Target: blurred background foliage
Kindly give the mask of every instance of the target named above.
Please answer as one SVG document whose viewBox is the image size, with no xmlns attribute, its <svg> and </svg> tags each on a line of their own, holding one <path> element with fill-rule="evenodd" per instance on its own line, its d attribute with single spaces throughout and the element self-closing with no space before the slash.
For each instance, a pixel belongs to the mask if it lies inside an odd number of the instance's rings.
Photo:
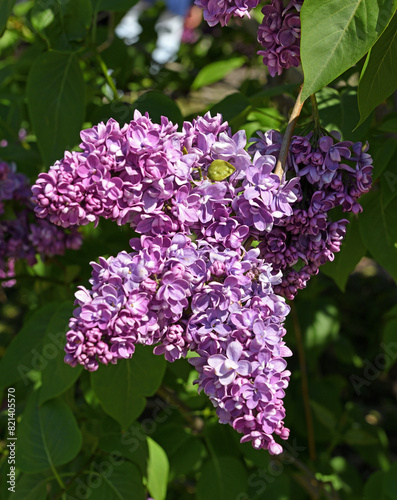
<svg viewBox="0 0 397 500">
<path fill-rule="evenodd" d="M 6 430 L 7 387 L 14 387 L 17 401 L 17 493 L 9 493 L 5 479 L 0 485 L 0 497 L 27 500 L 62 499 L 145 499 L 148 494 L 156 500 L 213 500 L 306 499 L 392 500 L 397 498 L 397 421 L 396 417 L 397 299 L 397 209 L 397 95 L 384 100 L 358 128 L 357 89 L 362 61 L 317 93 L 321 123 L 327 130 L 338 130 L 344 140 L 369 141 L 374 163 L 374 189 L 363 199 L 364 213 L 352 219 L 342 250 L 297 297 L 288 320 L 286 341 L 295 354 L 288 364 L 293 376 L 285 399 L 290 438 L 282 457 L 272 457 L 265 451 L 254 451 L 250 444 L 240 445 L 237 433 L 217 422 L 215 411 L 206 397 L 196 394 L 195 372 L 185 359 L 170 364 L 141 347 L 132 359 L 90 374 L 63 364 L 63 336 L 73 309 L 73 294 L 78 284 L 86 284 L 90 276 L 89 261 L 127 249 L 132 230 L 103 220 L 97 228 L 85 226 L 83 248 L 32 266 L 17 262 L 17 286 L 0 290 L 0 383 L 3 399 L 0 425 Z M 164 5 L 149 8 L 141 18 L 143 33 L 138 43 L 130 47 L 114 36 L 114 28 L 133 2 L 124 0 L 40 0 L 19 2 L 2 1 L 0 6 L 0 159 L 14 163 L 32 182 L 68 149 L 78 147 L 80 130 L 112 117 L 124 124 L 132 118 L 133 110 L 148 111 L 154 122 L 164 115 L 179 124 L 207 111 L 222 113 L 234 131 L 244 129 L 250 138 L 257 130 L 284 129 L 302 77 L 301 69 L 292 68 L 279 77 L 269 78 L 257 52 L 258 11 L 249 20 L 235 21 L 227 28 L 210 28 L 204 23 L 195 29 L 192 43 L 183 43 L 176 62 L 169 63 L 153 76 L 147 73 L 156 36 L 154 23 Z M 8 471 L 5 431 L 0 441 L 2 476 Z M 298 125 L 304 126 L 311 118 L 310 104 L 305 106 Z M 310 412 L 305 408 L 302 390 L 310 395 Z"/>
</svg>

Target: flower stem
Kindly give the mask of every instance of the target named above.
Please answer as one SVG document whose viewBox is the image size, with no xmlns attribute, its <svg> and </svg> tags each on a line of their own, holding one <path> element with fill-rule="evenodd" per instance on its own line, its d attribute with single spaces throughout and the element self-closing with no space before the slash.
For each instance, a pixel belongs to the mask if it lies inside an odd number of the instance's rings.
<svg viewBox="0 0 397 500">
<path fill-rule="evenodd" d="M 295 304 L 291 302 L 291 312 L 297 344 L 298 355 L 301 374 L 301 384 L 303 399 L 305 414 L 308 438 L 309 457 L 311 461 L 315 461 L 316 457 L 314 430 L 312 415 L 310 406 L 310 402 L 308 384 L 308 379 L 305 355 L 303 344 L 302 334 L 297 313 Z"/>
<path fill-rule="evenodd" d="M 317 100 L 315 94 L 312 94 L 311 96 L 310 94 L 310 98 L 312 106 L 312 118 L 315 124 L 316 129 L 320 129 L 321 128 L 319 115 L 318 108 Z"/>
<path fill-rule="evenodd" d="M 103 74 L 108 84 L 112 91 L 113 95 L 113 100 L 117 100 L 118 98 L 118 92 L 114 82 L 110 75 L 107 67 L 106 64 L 98 52 L 96 56 L 100 66 Z"/>
<path fill-rule="evenodd" d="M 275 174 L 279 176 L 280 181 L 285 173 L 285 167 L 287 159 L 289 147 L 293 132 L 297 121 L 303 107 L 304 101 L 301 101 L 301 96 L 303 85 L 300 88 L 298 96 L 290 116 L 285 134 L 284 134 L 282 143 L 275 170 Z"/>
</svg>

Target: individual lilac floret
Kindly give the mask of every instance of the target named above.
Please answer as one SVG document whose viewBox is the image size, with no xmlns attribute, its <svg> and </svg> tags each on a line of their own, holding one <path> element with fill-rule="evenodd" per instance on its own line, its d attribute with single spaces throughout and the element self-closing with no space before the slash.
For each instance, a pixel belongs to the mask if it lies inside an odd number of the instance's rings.
<svg viewBox="0 0 397 500">
<path fill-rule="evenodd" d="M 16 171 L 16 167 L 0 160 L 0 215 L 4 215 L 0 222 L 0 279 L 5 280 L 14 276 L 15 264 L 18 260 L 23 259 L 31 266 L 37 262 L 35 255 L 39 254 L 43 258 L 64 254 L 66 249 L 79 249 L 83 240 L 81 234 L 75 229 L 67 231 L 52 224 L 47 219 L 37 220 L 34 215 L 34 206 L 31 200 L 31 191 L 29 182 L 26 176 Z M 15 280 L 2 281 L 2 286 L 11 286 L 15 285 Z M 4 213 L 7 206 L 6 216 Z"/>
<path fill-rule="evenodd" d="M 243 351 L 243 347 L 237 340 L 229 344 L 226 351 L 226 356 L 220 354 L 211 356 L 207 360 L 209 366 L 213 368 L 215 373 L 219 379 L 219 383 L 225 386 L 230 385 L 235 379 L 237 375 L 243 375 L 248 376 L 251 371 L 251 367 L 249 362 L 244 360 L 239 361 Z"/>
<path fill-rule="evenodd" d="M 204 10 L 204 19 L 210 26 L 214 26 L 219 23 L 223 26 L 227 25 L 227 24 L 232 17 L 244 17 L 246 14 L 249 18 L 249 12 L 258 5 L 260 0 L 195 0 L 195 4 Z"/>
<path fill-rule="evenodd" d="M 271 76 L 280 75 L 286 69 L 292 66 L 298 67 L 300 63 L 300 47 L 301 25 L 299 12 L 303 1 L 291 1 L 285 9 L 282 0 L 272 0 L 270 4 L 263 7 L 262 12 L 264 16 L 261 24 L 258 29 L 258 41 L 265 50 L 258 51 L 258 54 L 263 56 L 263 63 L 268 66 L 269 72 Z"/>
</svg>

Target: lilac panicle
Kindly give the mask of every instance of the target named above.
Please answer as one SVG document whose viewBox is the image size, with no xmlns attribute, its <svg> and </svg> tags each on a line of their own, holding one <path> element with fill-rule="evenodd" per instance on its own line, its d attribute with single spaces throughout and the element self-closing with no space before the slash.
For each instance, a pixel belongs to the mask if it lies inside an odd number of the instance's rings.
<svg viewBox="0 0 397 500">
<path fill-rule="evenodd" d="M 91 288 L 80 287 L 76 294 L 76 309 L 68 327 L 65 361 L 72 366 L 79 364 L 94 372 L 100 364 L 116 363 L 133 355 L 137 344 L 153 345 L 155 353 L 172 362 L 194 351 L 198 356 L 189 360 L 198 372 L 198 386 L 210 399 L 221 422 L 229 424 L 256 448 L 264 448 L 274 455 L 283 451 L 273 436 L 288 439 L 289 430 L 284 427 L 283 397 L 290 378 L 285 359 L 292 354 L 284 342 L 284 320 L 289 311 L 284 298 L 293 298 L 322 264 L 333 259 L 345 235 L 347 219 L 332 221 L 327 212 L 339 205 L 347 212 L 358 213 L 361 209 L 357 200 L 371 185 L 371 158 L 361 143 L 339 142 L 333 137 L 323 136 L 314 144 L 312 135 L 293 138 L 288 155 L 286 181 L 273 174 L 283 138 L 277 131 L 261 132 L 248 149 L 244 130 L 233 134 L 221 115 L 207 115 L 183 124 L 181 132 L 165 117 L 157 125 L 136 110 L 133 121 L 121 127 L 114 119 L 81 132 L 81 152 L 69 152 L 46 173 L 40 175 L 33 189 L 37 215 L 65 228 L 99 221 L 101 217 L 131 226 L 141 237 L 130 240 L 131 250 L 92 264 Z M 216 159 L 233 165 L 234 172 L 222 181 L 212 182 L 210 167 Z M 293 1 L 287 9 L 299 7 L 300 3 Z M 257 248 L 250 248 L 253 240 L 260 242 Z"/>
<path fill-rule="evenodd" d="M 346 141 L 339 142 L 337 134 L 322 136 L 314 145 L 312 133 L 304 137 L 298 136 L 293 137 L 290 145 L 286 171 L 300 179 L 300 184 L 305 193 L 305 199 L 301 194 L 292 206 L 293 213 L 281 219 L 277 227 L 266 233 L 260 242 L 261 256 L 273 265 L 274 270 L 283 271 L 282 283 L 275 288 L 276 292 L 290 299 L 294 298 L 298 290 L 304 288 L 311 276 L 317 274 L 321 265 L 333 260 L 335 252 L 339 252 L 349 220 L 343 219 L 334 222 L 327 213 L 334 208 L 341 206 L 344 212 L 356 214 L 363 210 L 357 199 L 371 188 L 372 178 L 372 157 L 367 153 L 368 145 Z M 260 135 L 249 148 L 250 153 L 273 154 L 277 155 L 280 148 L 282 136 L 274 130 Z M 301 262 L 300 270 L 295 268 Z"/>
<path fill-rule="evenodd" d="M 165 356 L 169 362 L 187 355 L 188 350 L 195 350 L 200 356 L 190 360 L 199 372 L 199 386 L 210 398 L 222 423 L 228 423 L 243 435 L 242 441 L 251 441 L 256 448 L 265 448 L 275 455 L 283 450 L 274 440 L 273 433 L 286 440 L 289 432 L 284 426 L 285 413 L 282 401 L 290 376 L 284 358 L 292 354 L 282 340 L 285 333 L 283 322 L 289 310 L 284 300 L 273 293 L 273 286 L 280 282 L 281 274 L 274 275 L 269 265 L 259 258 L 259 249 L 246 252 L 241 248 L 234 250 L 199 239 L 194 243 L 182 233 L 172 236 L 145 236 L 131 240 L 132 253 L 120 252 L 118 256 L 92 263 L 93 269 L 90 290 L 80 286 L 76 294 L 77 308 L 69 324 L 65 361 L 72 366 L 81 364 L 90 371 L 96 370 L 99 363 L 113 363 L 133 355 L 136 344 L 155 345 L 154 352 Z"/>
<path fill-rule="evenodd" d="M 272 0 L 270 4 L 263 7 L 262 12 L 264 16 L 261 24 L 258 29 L 258 41 L 262 46 L 264 50 L 257 51 L 259 55 L 263 56 L 263 62 L 267 66 L 271 76 L 280 75 L 284 70 L 292 66 L 298 67 L 300 64 L 300 47 L 301 25 L 299 12 L 303 1 L 291 1 L 285 9 L 282 0 Z"/>
<path fill-rule="evenodd" d="M 220 235 L 224 244 L 236 248 L 242 244 L 250 228 L 257 234 L 268 231 L 279 217 L 290 214 L 290 203 L 296 199 L 297 181 L 280 186 L 279 178 L 272 173 L 276 157 L 269 155 L 249 155 L 245 149 L 247 141 L 243 131 L 232 134 L 220 115 L 212 117 L 209 113 L 190 122 L 185 122 L 181 132 L 164 117 L 160 125 L 152 123 L 147 114 L 143 116 L 136 110 L 134 120 L 122 127 L 113 119 L 82 132 L 82 152 L 66 152 L 64 158 L 53 165 L 48 173 L 41 174 L 32 189 L 38 217 L 46 217 L 53 223 L 66 228 L 100 221 L 100 217 L 113 220 L 120 225 L 128 223 L 139 233 L 149 235 L 200 234 L 212 241 Z M 236 170 L 227 180 L 213 184 L 207 177 L 208 170 L 213 161 L 218 159 L 230 162 Z"/>
</svg>

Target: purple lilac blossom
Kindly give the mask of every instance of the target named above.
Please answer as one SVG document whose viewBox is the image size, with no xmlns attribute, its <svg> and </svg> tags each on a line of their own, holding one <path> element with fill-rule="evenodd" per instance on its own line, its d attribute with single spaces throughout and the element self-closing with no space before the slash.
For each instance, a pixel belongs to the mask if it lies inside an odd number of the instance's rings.
<svg viewBox="0 0 397 500">
<path fill-rule="evenodd" d="M 155 345 L 154 352 L 173 362 L 193 350 L 200 356 L 191 360 L 199 373 L 198 384 L 214 405 L 221 422 L 230 424 L 257 448 L 265 448 L 275 455 L 283 450 L 274 440 L 273 433 L 286 440 L 289 432 L 283 423 L 285 413 L 282 401 L 290 376 L 284 358 L 292 354 L 282 339 L 285 334 L 283 323 L 289 309 L 282 297 L 293 298 L 322 264 L 333 259 L 345 234 L 347 220 L 331 221 L 327 211 L 340 204 L 345 211 L 360 212 L 357 198 L 371 186 L 371 159 L 360 143 L 340 142 L 328 136 L 321 137 L 316 146 L 312 146 L 312 135 L 292 138 L 288 161 L 288 181 L 281 181 L 273 172 L 283 137 L 276 131 L 261 133 L 247 152 L 245 132 L 240 131 L 233 135 L 221 116 L 207 114 L 183 125 L 182 132 L 163 116 L 160 124 L 153 124 L 148 116 L 136 112 L 133 121 L 121 127 L 113 119 L 82 132 L 82 152 L 68 153 L 45 174 L 41 174 L 33 190 L 37 214 L 63 227 L 85 224 L 103 217 L 121 224 L 127 223 L 143 236 L 130 240 L 131 250 L 92 264 L 91 290 L 80 287 L 76 294 L 77 308 L 69 324 L 65 361 L 73 366 L 80 364 L 92 372 L 101 364 L 132 357 L 136 344 Z M 213 160 L 228 161 L 236 171 L 222 182 L 212 182 L 207 175 Z M 249 249 L 251 240 L 261 241 L 257 249 Z M 304 262 L 300 270 L 293 268 L 300 262 Z"/>
<path fill-rule="evenodd" d="M 208 24 L 210 26 L 214 26 L 219 23 L 223 26 L 227 25 L 227 24 L 232 17 L 244 17 L 246 14 L 249 18 L 249 12 L 258 5 L 260 0 L 195 0 L 195 4 L 204 10 L 204 19 Z"/>
<path fill-rule="evenodd" d="M 228 423 L 243 435 L 242 441 L 252 441 L 253 447 L 268 449 L 271 454 L 279 454 L 283 448 L 274 441 L 274 434 L 285 440 L 290 432 L 283 426 L 285 413 L 282 401 L 290 376 L 284 358 L 292 354 L 282 339 L 285 334 L 283 323 L 289 309 L 283 298 L 274 294 L 273 289 L 281 279 L 281 273 L 274 274 L 270 265 L 259 258 L 259 249 L 245 250 L 241 247 L 234 250 L 199 239 L 194 243 L 186 235 L 176 234 L 172 238 L 165 236 L 143 236 L 130 241 L 132 253 L 120 252 L 117 257 L 100 258 L 99 263 L 92 263 L 93 270 L 90 290 L 80 286 L 76 294 L 77 308 L 69 324 L 65 361 L 72 366 L 81 364 L 90 371 L 96 370 L 99 363 L 113 363 L 133 355 L 136 344 L 155 345 L 154 354 L 163 354 L 170 362 L 185 356 L 190 349 L 200 355 L 190 360 L 199 372 L 198 385 L 210 398 L 222 423 Z"/>
<path fill-rule="evenodd" d="M 0 279 L 12 278 L 15 274 L 14 270 L 16 261 L 23 259 L 31 266 L 37 262 L 35 255 L 39 254 L 43 259 L 51 256 L 64 254 L 65 249 L 79 249 L 83 240 L 77 229 L 67 231 L 52 224 L 47 219 L 36 219 L 34 215 L 34 206 L 31 200 L 31 189 L 27 177 L 16 171 L 16 167 L 0 160 L 0 214 L 2 218 L 0 222 Z M 14 286 L 15 280 L 2 281 L 2 286 Z M 6 207 L 7 211 L 5 216 Z"/>
<path fill-rule="evenodd" d="M 258 29 L 258 41 L 262 46 L 264 50 L 257 51 L 259 55 L 263 56 L 263 63 L 268 66 L 269 72 L 271 76 L 280 75 L 286 69 L 292 66 L 298 67 L 300 63 L 300 48 L 301 26 L 299 12 L 303 1 L 291 1 L 285 9 L 282 0 L 272 0 L 270 4 L 263 7 L 262 12 L 264 16 L 261 24 Z"/>
<path fill-rule="evenodd" d="M 304 137 L 298 136 L 293 137 L 290 145 L 287 163 L 287 173 L 298 176 L 302 190 L 305 194 L 305 198 L 301 195 L 292 205 L 292 214 L 281 218 L 272 230 L 264 234 L 260 242 L 261 256 L 273 266 L 274 270 L 283 272 L 282 284 L 275 286 L 275 291 L 289 299 L 293 299 L 299 289 L 304 288 L 311 276 L 317 274 L 321 265 L 334 259 L 334 253 L 339 251 L 346 232 L 348 219 L 333 221 L 328 212 L 336 207 L 342 207 L 343 211 L 358 214 L 363 210 L 358 201 L 359 197 L 370 190 L 372 181 L 372 157 L 367 153 L 368 145 L 346 141 L 339 142 L 340 137 L 337 133 L 320 137 L 317 143 L 313 144 L 313 133 Z M 260 153 L 265 155 L 271 153 L 277 156 L 282 139 L 282 135 L 274 131 L 261 133 L 248 150 L 252 154 Z M 301 269 L 294 269 L 300 262 Z"/>
<path fill-rule="evenodd" d="M 245 149 L 247 142 L 244 130 L 232 135 L 227 123 L 218 115 L 212 117 L 209 113 L 190 122 L 185 122 L 181 132 L 163 116 L 160 124 L 153 124 L 147 113 L 144 117 L 136 110 L 134 120 L 122 127 L 113 119 L 82 132 L 82 152 L 66 152 L 64 158 L 51 167 L 49 172 L 41 174 L 33 188 L 37 217 L 47 217 L 52 223 L 65 227 L 87 224 L 92 221 L 98 222 L 100 217 L 116 221 L 119 225 L 129 223 L 138 233 L 155 236 L 165 234 L 171 236 L 177 233 L 202 235 L 212 242 L 218 241 L 231 248 L 238 248 L 248 236 L 249 231 L 259 235 L 270 230 L 278 219 L 291 213 L 290 204 L 298 198 L 298 180 L 282 183 L 272 171 L 276 160 L 274 156 L 257 154 L 252 157 Z M 207 178 L 208 170 L 214 160 L 228 161 L 237 169 L 227 180 L 214 183 Z"/>
</svg>

